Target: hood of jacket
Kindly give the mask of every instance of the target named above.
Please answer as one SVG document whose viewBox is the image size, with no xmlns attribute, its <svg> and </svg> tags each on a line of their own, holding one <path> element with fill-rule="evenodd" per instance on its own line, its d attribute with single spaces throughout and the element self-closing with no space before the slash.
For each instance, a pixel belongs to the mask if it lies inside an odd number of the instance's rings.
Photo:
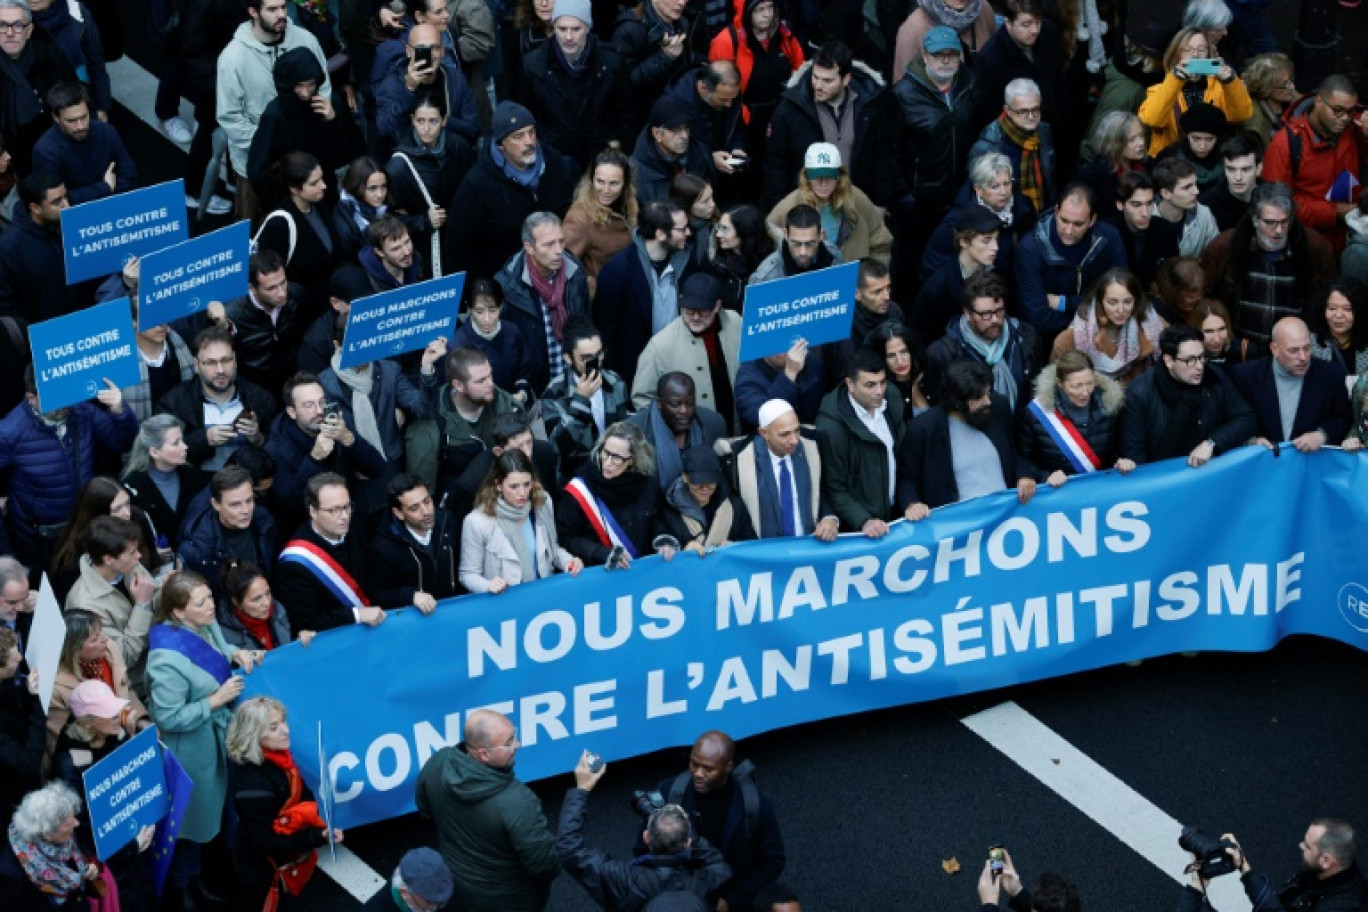
<svg viewBox="0 0 1368 912">
<path fill-rule="evenodd" d="M 478 804 L 503 792 L 515 781 L 511 769 L 505 770 L 489 767 L 477 761 L 467 753 L 467 745 L 463 742 L 454 749 L 438 754 L 442 761 L 441 780 L 443 792 L 462 804 Z"/>
<path fill-rule="evenodd" d="M 314 80 L 317 89 L 321 89 L 324 79 L 323 69 L 318 60 L 311 51 L 303 47 L 296 47 L 286 51 L 275 60 L 272 73 L 278 100 L 283 112 L 293 116 L 304 116 L 312 113 L 311 102 L 301 100 L 294 92 L 296 84 Z"/>
<path fill-rule="evenodd" d="M 886 88 L 886 83 L 881 75 L 862 61 L 856 60 L 852 62 L 850 89 L 854 89 L 859 99 L 867 101 Z M 807 60 L 792 73 L 787 84 L 788 90 L 803 89 L 808 105 L 815 105 L 810 89 L 810 73 L 814 60 Z"/>
<path fill-rule="evenodd" d="M 1094 370 L 1096 385 L 1094 397 L 1100 404 L 1105 415 L 1112 416 L 1117 414 L 1124 403 L 1124 388 L 1119 382 Z M 1056 410 L 1058 387 L 1056 381 L 1057 365 L 1049 364 L 1041 370 L 1034 383 L 1034 398 L 1047 412 Z"/>
</svg>

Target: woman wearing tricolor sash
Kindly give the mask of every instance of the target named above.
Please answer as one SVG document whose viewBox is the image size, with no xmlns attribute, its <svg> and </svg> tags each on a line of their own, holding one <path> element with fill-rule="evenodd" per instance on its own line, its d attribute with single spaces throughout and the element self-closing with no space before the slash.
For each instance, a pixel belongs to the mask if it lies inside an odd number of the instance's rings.
<svg viewBox="0 0 1368 912">
<path fill-rule="evenodd" d="M 559 544 L 552 504 L 537 478 L 532 462 L 523 451 L 509 447 L 497 458 L 476 494 L 474 508 L 463 521 L 459 572 L 461 584 L 472 593 L 501 594 L 510 586 L 564 572 L 576 577 L 585 564 Z"/>
<path fill-rule="evenodd" d="M 219 836 L 228 786 L 226 731 L 232 716 L 231 705 L 243 689 L 244 679 L 232 673 L 233 664 L 248 672 L 261 660 L 265 652 L 241 649 L 226 642 L 218 626 L 213 595 L 204 578 L 192 572 L 175 572 L 167 579 L 149 636 L 149 650 L 146 674 L 150 689 L 149 710 L 165 744 L 188 773 L 194 786 L 180 827 L 167 887 L 180 893 L 196 882 L 202 896 L 210 897 L 200 876 L 201 849 Z"/>
<path fill-rule="evenodd" d="M 1096 372 L 1090 357 L 1078 351 L 1070 351 L 1061 355 L 1055 363 L 1044 368 L 1035 381 L 1034 396 L 1020 414 L 1017 437 L 1018 452 L 1022 463 L 1019 472 L 1056 487 L 1062 486 L 1069 476 L 1114 468 L 1124 474 L 1136 467 L 1131 460 L 1117 458 L 1119 443 L 1119 415 L 1124 403 L 1124 390 L 1120 383 Z"/>
<path fill-rule="evenodd" d="M 559 539 L 566 549 L 589 566 L 605 565 L 612 555 L 615 566 L 629 567 L 632 559 L 658 553 L 669 561 L 680 546 L 668 533 L 663 520 L 663 494 L 656 479 L 654 450 L 636 425 L 625 421 L 612 424 L 595 444 L 583 469 L 567 486 L 556 512 Z"/>
</svg>

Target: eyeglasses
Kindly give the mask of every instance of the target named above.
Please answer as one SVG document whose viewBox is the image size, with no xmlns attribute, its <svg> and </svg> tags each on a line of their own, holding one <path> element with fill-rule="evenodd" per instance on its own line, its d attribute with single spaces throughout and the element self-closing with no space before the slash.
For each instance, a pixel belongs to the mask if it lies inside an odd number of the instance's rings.
<svg viewBox="0 0 1368 912">
<path fill-rule="evenodd" d="M 31 22 L 0 22 L 0 34 L 17 34 L 22 33 L 30 27 Z"/>
<path fill-rule="evenodd" d="M 997 320 L 1004 319 L 1006 314 L 1005 308 L 998 308 L 991 310 L 971 310 L 970 313 L 975 317 L 981 320 Z"/>
<path fill-rule="evenodd" d="M 1042 107 L 1038 105 L 1037 106 L 1025 108 L 1008 108 L 1009 111 L 1019 116 L 1031 116 L 1038 117 L 1042 115 Z"/>
<path fill-rule="evenodd" d="M 338 517 L 350 514 L 354 509 L 354 505 L 351 503 L 341 505 L 327 508 L 317 507 L 318 511 L 334 517 Z"/>
<path fill-rule="evenodd" d="M 204 367 L 210 369 L 221 367 L 228 367 L 235 363 L 235 354 L 222 358 L 210 360 L 208 359 L 197 359 L 199 364 Z"/>
<path fill-rule="evenodd" d="M 1271 228 L 1278 229 L 1285 229 L 1290 225 L 1291 218 L 1275 219 L 1268 219 L 1260 216 L 1258 220 L 1265 225 Z"/>
<path fill-rule="evenodd" d="M 623 455 L 603 449 L 600 454 L 603 461 L 615 464 L 624 464 L 632 461 L 632 454 Z"/>
<path fill-rule="evenodd" d="M 1208 359 L 1207 354 L 1200 354 L 1198 355 L 1183 357 L 1175 357 L 1174 360 L 1189 367 L 1193 367 L 1205 363 Z"/>
<path fill-rule="evenodd" d="M 1337 118 L 1345 117 L 1354 111 L 1356 106 L 1351 105 L 1347 106 L 1337 105 L 1332 105 L 1323 97 L 1318 96 L 1318 100 Z"/>
</svg>

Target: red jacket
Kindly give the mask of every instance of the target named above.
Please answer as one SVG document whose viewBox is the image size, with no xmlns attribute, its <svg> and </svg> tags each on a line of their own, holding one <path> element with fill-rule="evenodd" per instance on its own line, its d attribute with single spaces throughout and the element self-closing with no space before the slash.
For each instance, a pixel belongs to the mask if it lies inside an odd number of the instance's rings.
<svg viewBox="0 0 1368 912">
<path fill-rule="evenodd" d="M 1293 189 L 1297 218 L 1306 226 L 1316 229 L 1332 244 L 1337 255 L 1345 248 L 1347 230 L 1342 218 L 1338 216 L 1335 203 L 1326 200 L 1326 196 L 1339 174 L 1347 170 L 1362 180 L 1368 160 L 1368 145 L 1357 125 L 1353 121 L 1335 143 L 1320 140 L 1307 122 L 1305 111 L 1310 109 L 1308 104 L 1287 120 L 1286 127 L 1273 134 L 1266 152 L 1262 177 L 1265 181 L 1285 183 Z M 1288 130 L 1294 131 L 1300 139 L 1300 156 L 1294 177 Z"/>
<path fill-rule="evenodd" d="M 747 87 L 754 63 L 754 55 L 745 36 L 745 27 L 742 22 L 746 4 L 743 3 L 732 24 L 719 32 L 711 41 L 708 57 L 710 61 L 725 60 L 734 61 L 740 72 L 740 86 L 743 95 Z M 781 22 L 775 35 L 771 40 L 779 40 L 781 51 L 789 60 L 794 71 L 804 63 L 804 56 L 800 43 L 792 34 L 786 25 Z"/>
</svg>

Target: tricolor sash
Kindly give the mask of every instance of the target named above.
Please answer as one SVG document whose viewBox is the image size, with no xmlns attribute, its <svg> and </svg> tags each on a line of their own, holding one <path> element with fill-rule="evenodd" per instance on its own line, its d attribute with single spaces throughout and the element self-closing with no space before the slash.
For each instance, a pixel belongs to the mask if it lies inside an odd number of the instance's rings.
<svg viewBox="0 0 1368 912">
<path fill-rule="evenodd" d="M 606 547 L 620 546 L 634 559 L 640 556 L 636 547 L 623 531 L 611 512 L 590 490 L 582 478 L 576 477 L 565 486 L 565 490 L 579 505 L 588 519 L 601 543 Z"/>
<path fill-rule="evenodd" d="M 1057 410 L 1047 410 L 1037 400 L 1031 399 L 1028 408 L 1041 423 L 1047 433 L 1078 474 L 1089 473 L 1101 469 L 1101 462 L 1072 421 Z"/>
<path fill-rule="evenodd" d="M 296 563 L 307 569 L 344 605 L 354 608 L 367 607 L 370 603 L 358 583 L 351 576 L 335 559 L 319 546 L 307 540 L 298 539 L 288 542 L 279 559 L 280 563 Z"/>
<path fill-rule="evenodd" d="M 177 652 L 190 660 L 193 664 L 213 677 L 221 685 L 231 676 L 231 665 L 228 659 L 201 636 L 173 623 L 161 623 L 150 628 L 148 642 L 149 650 L 164 649 Z"/>
</svg>

